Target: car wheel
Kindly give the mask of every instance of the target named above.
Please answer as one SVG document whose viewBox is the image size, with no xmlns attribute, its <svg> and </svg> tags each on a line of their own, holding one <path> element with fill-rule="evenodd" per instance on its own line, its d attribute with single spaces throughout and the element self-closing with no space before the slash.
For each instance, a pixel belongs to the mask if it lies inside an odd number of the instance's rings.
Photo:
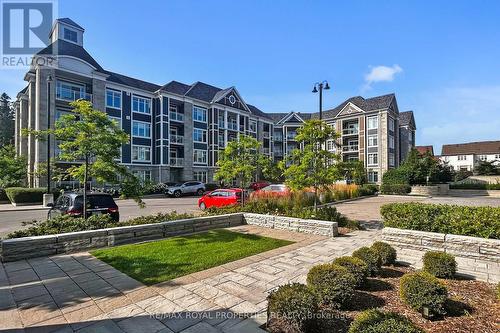
<svg viewBox="0 0 500 333">
<path fill-rule="evenodd" d="M 174 192 L 174 197 L 178 198 L 181 197 L 181 191 L 178 190 Z"/>
<path fill-rule="evenodd" d="M 201 203 L 199 206 L 200 209 L 204 211 L 206 208 L 206 207 L 205 203 Z"/>
<path fill-rule="evenodd" d="M 197 195 L 200 196 L 202 196 L 204 192 L 204 190 L 202 189 L 198 189 L 197 191 Z"/>
</svg>

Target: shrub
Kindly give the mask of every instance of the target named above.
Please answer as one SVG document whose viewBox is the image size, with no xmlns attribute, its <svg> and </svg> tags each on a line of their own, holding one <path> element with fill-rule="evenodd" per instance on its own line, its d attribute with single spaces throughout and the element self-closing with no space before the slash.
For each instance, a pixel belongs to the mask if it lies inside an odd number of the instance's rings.
<svg viewBox="0 0 500 333">
<path fill-rule="evenodd" d="M 334 307 L 341 307 L 346 305 L 352 298 L 354 294 L 354 290 L 356 283 L 356 278 L 351 274 L 347 268 L 334 264 L 323 264 L 312 267 L 308 273 L 307 278 L 307 284 L 317 296 L 320 303 Z"/>
<path fill-rule="evenodd" d="M 31 188 L 15 187 L 11 187 L 5 189 L 7 196 L 12 203 L 41 203 L 43 200 L 43 194 L 47 192 L 46 188 Z"/>
<path fill-rule="evenodd" d="M 286 331 L 307 331 L 311 324 L 313 316 L 318 312 L 318 303 L 315 296 L 306 285 L 295 283 L 292 284 L 284 285 L 280 286 L 277 290 L 270 293 L 268 297 L 268 322 L 272 319 L 276 319 L 280 321 L 280 328 Z"/>
<path fill-rule="evenodd" d="M 371 309 L 363 312 L 358 315 L 350 326 L 349 333 L 424 333 L 421 329 L 417 327 L 408 319 L 403 316 L 393 312 L 382 312 L 377 309 Z"/>
<path fill-rule="evenodd" d="M 381 187 L 381 192 L 384 194 L 398 194 L 402 195 L 407 194 L 411 192 L 411 186 L 406 184 L 382 184 Z"/>
<path fill-rule="evenodd" d="M 432 315 L 445 313 L 444 309 L 444 305 L 447 299 L 447 289 L 445 285 L 440 282 L 437 278 L 430 274 L 425 272 L 418 272 L 405 274 L 400 281 L 400 296 L 402 300 L 414 309 L 421 312 L 424 308 L 428 308 L 429 314 Z"/>
<path fill-rule="evenodd" d="M 378 185 L 374 184 L 363 184 L 363 185 L 359 187 L 358 192 L 359 196 L 363 196 L 372 195 L 376 194 L 379 190 L 379 189 Z"/>
<path fill-rule="evenodd" d="M 0 188 L 0 202 L 5 201 L 9 201 L 9 199 L 6 194 L 5 190 L 2 188 Z"/>
<path fill-rule="evenodd" d="M 68 215 L 58 216 L 49 220 L 39 221 L 23 222 L 24 225 L 31 225 L 28 229 L 15 231 L 7 235 L 7 238 L 16 238 L 54 234 L 90 230 L 94 230 L 115 227 L 148 224 L 157 223 L 188 218 L 193 217 L 193 215 L 187 214 L 179 214 L 174 211 L 166 214 L 160 213 L 153 215 L 139 217 L 125 221 L 119 222 L 112 221 L 107 214 L 90 216 L 87 220 L 80 218 L 72 217 Z"/>
<path fill-rule="evenodd" d="M 377 253 L 381 260 L 382 265 L 391 265 L 395 264 L 397 253 L 394 247 L 393 247 L 387 243 L 379 241 L 376 241 L 371 247 L 371 249 L 375 251 Z"/>
<path fill-rule="evenodd" d="M 356 282 L 355 287 L 358 288 L 362 286 L 366 280 L 368 273 L 368 267 L 366 263 L 362 260 L 358 258 L 347 256 L 343 256 L 345 257 L 340 257 L 335 259 L 332 263 L 344 267 L 355 277 Z"/>
<path fill-rule="evenodd" d="M 384 220 L 384 226 L 405 229 L 462 235 L 489 238 L 500 239 L 500 207 L 474 207 L 451 205 L 443 205 L 416 203 L 393 203 L 381 206 L 381 214 Z"/>
<path fill-rule="evenodd" d="M 368 276 L 374 276 L 378 274 L 381 268 L 382 264 L 381 259 L 376 252 L 372 249 L 368 247 L 363 247 L 353 252 L 352 256 L 360 259 L 365 262 L 368 268 Z"/>
<path fill-rule="evenodd" d="M 424 254 L 423 259 L 423 270 L 439 278 L 451 278 L 455 275 L 457 267 L 456 261 L 453 255 L 446 253 L 438 251 L 429 251 Z"/>
<path fill-rule="evenodd" d="M 406 184 L 406 185 L 410 184 L 410 177 L 408 172 L 406 168 L 404 168 L 398 167 L 400 168 L 390 169 L 383 174 L 382 183 L 388 185 L 397 185 Z"/>
<path fill-rule="evenodd" d="M 462 189 L 481 190 L 500 190 L 500 185 L 499 183 L 495 184 L 475 183 L 460 183 L 456 184 L 450 184 L 450 189 Z"/>
</svg>

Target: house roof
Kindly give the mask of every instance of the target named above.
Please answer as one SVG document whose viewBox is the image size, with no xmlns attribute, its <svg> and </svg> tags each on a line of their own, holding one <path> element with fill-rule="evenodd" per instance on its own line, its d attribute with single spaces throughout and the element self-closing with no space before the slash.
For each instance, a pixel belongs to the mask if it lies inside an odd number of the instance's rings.
<svg viewBox="0 0 500 333">
<path fill-rule="evenodd" d="M 73 43 L 62 40 L 57 40 L 51 44 L 37 53 L 37 55 L 72 56 L 71 57 L 78 58 L 88 63 L 94 67 L 101 72 L 105 72 L 104 70 L 95 60 L 83 47 Z"/>
<path fill-rule="evenodd" d="M 161 87 L 162 92 L 163 91 L 173 93 L 179 95 L 184 95 L 191 87 L 191 85 L 189 85 L 176 81 L 172 81 Z"/>
<path fill-rule="evenodd" d="M 109 74 L 108 80 L 115 83 L 121 84 L 148 91 L 153 92 L 159 90 L 162 86 L 155 84 L 134 78 L 113 72 L 105 71 L 106 74 Z"/>
<path fill-rule="evenodd" d="M 270 120 L 274 120 L 269 116 L 269 114 L 262 111 L 256 107 L 250 104 L 247 104 L 252 114 L 253 114 L 259 117 L 265 118 Z"/>
<path fill-rule="evenodd" d="M 433 154 L 434 156 L 433 147 L 432 145 L 427 145 L 429 146 L 415 146 L 415 148 L 420 154 L 424 154 L 428 152 L 430 152 L 432 156 Z"/>
<path fill-rule="evenodd" d="M 358 96 L 352 97 L 343 102 L 336 107 L 332 109 L 327 110 L 323 112 L 323 118 L 332 118 L 338 115 L 343 108 L 349 103 L 353 104 L 365 111 L 370 111 L 388 108 L 391 104 L 395 97 L 395 93 L 390 93 L 392 94 L 383 95 L 365 99 L 364 97 Z M 319 117 L 319 113 L 314 113 L 313 118 Z"/>
<path fill-rule="evenodd" d="M 399 113 L 400 126 L 411 126 L 411 125 L 415 126 L 413 111 L 405 111 Z"/>
<path fill-rule="evenodd" d="M 77 28 L 81 30 L 84 30 L 84 28 L 79 25 L 75 22 L 69 18 L 58 18 L 60 19 L 56 19 L 56 21 L 64 23 L 72 26 Z"/>
<path fill-rule="evenodd" d="M 490 154 L 494 153 L 495 154 L 500 153 L 500 141 L 485 141 L 481 142 L 474 142 L 458 144 L 448 144 L 442 146 L 442 151 L 441 155 L 456 155 L 479 154 Z"/>
</svg>

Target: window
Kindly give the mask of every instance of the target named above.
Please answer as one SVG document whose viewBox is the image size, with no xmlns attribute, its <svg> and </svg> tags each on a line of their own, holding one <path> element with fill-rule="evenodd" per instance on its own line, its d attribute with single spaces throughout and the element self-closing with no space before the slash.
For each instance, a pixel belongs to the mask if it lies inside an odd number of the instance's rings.
<svg viewBox="0 0 500 333">
<path fill-rule="evenodd" d="M 119 109 L 121 109 L 121 92 L 113 90 L 107 89 L 106 92 L 106 106 L 109 107 Z"/>
<path fill-rule="evenodd" d="M 132 146 L 132 160 L 135 161 L 150 161 L 151 159 L 151 147 L 147 146 L 134 146 L 136 145 Z"/>
<path fill-rule="evenodd" d="M 250 120 L 249 123 L 249 130 L 252 132 L 256 132 L 257 130 L 257 122 L 254 120 Z"/>
<path fill-rule="evenodd" d="M 389 153 L 389 166 L 394 166 L 395 164 L 395 157 L 393 153 Z"/>
<path fill-rule="evenodd" d="M 496 154 L 495 157 L 495 159 L 500 159 L 500 154 Z"/>
<path fill-rule="evenodd" d="M 458 158 L 456 158 L 460 161 L 464 161 L 467 160 L 467 156 L 465 155 L 458 155 Z"/>
<path fill-rule="evenodd" d="M 390 118 L 388 120 L 388 127 L 390 131 L 394 131 L 394 126 L 395 122 L 394 119 Z"/>
<path fill-rule="evenodd" d="M 150 138 L 151 136 L 151 124 L 143 122 L 133 121 L 132 128 L 132 135 L 136 137 Z"/>
<path fill-rule="evenodd" d="M 372 183 L 374 183 L 378 182 L 378 172 L 376 171 L 369 171 L 368 174 L 368 181 Z"/>
<path fill-rule="evenodd" d="M 85 89 L 83 85 L 74 84 L 69 82 L 57 81 L 56 84 L 56 98 L 62 100 L 70 101 L 74 101 L 80 99 L 85 99 L 89 96 L 85 93 Z"/>
<path fill-rule="evenodd" d="M 395 147 L 394 136 L 390 135 L 389 136 L 389 148 L 394 149 Z"/>
<path fill-rule="evenodd" d="M 335 151 L 336 149 L 335 145 L 335 141 L 333 140 L 328 140 L 327 143 L 327 150 L 330 151 Z"/>
<path fill-rule="evenodd" d="M 367 117 L 368 125 L 368 129 L 378 129 L 378 116 Z"/>
<path fill-rule="evenodd" d="M 378 163 L 378 154 L 376 153 L 370 153 L 372 154 L 368 154 L 368 165 L 377 165 Z"/>
<path fill-rule="evenodd" d="M 193 178 L 198 181 L 201 182 L 206 183 L 207 181 L 207 172 L 205 171 L 193 171 Z"/>
<path fill-rule="evenodd" d="M 202 129 L 194 128 L 193 131 L 193 141 L 195 142 L 199 142 L 206 143 L 207 141 L 207 131 Z"/>
<path fill-rule="evenodd" d="M 480 161 L 487 161 L 487 156 L 485 155 L 480 155 L 479 157 Z"/>
<path fill-rule="evenodd" d="M 194 149 L 193 152 L 193 157 L 194 163 L 202 164 L 206 164 L 207 162 L 207 151 L 205 150 Z"/>
<path fill-rule="evenodd" d="M 137 171 L 133 171 L 134 176 L 135 176 L 143 183 L 151 181 L 151 171 L 149 170 L 135 170 Z"/>
<path fill-rule="evenodd" d="M 64 39 L 69 40 L 67 41 L 72 41 L 72 42 L 76 43 L 78 42 L 77 35 L 78 35 L 76 31 L 66 28 L 64 28 Z"/>
<path fill-rule="evenodd" d="M 368 138 L 368 147 L 377 147 L 378 145 L 378 136 L 376 135 L 369 135 Z"/>
<path fill-rule="evenodd" d="M 195 106 L 193 106 L 193 120 L 195 121 L 206 122 L 207 120 L 207 110 L 203 108 Z"/>
<path fill-rule="evenodd" d="M 219 147 L 225 147 L 225 140 L 224 133 L 219 133 L 218 136 L 218 143 Z"/>
<path fill-rule="evenodd" d="M 150 99 L 143 98 L 135 96 L 133 96 L 132 103 L 132 111 L 140 113 L 149 114 L 151 113 L 150 106 Z"/>
</svg>

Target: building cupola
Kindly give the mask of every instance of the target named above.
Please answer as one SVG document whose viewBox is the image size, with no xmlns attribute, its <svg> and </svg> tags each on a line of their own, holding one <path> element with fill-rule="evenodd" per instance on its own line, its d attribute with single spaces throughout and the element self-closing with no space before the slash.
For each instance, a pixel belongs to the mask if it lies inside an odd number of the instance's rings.
<svg viewBox="0 0 500 333">
<path fill-rule="evenodd" d="M 63 40 L 72 43 L 76 44 L 83 47 L 83 39 L 84 29 L 79 25 L 72 20 L 68 18 L 60 18 L 55 21 L 49 37 L 51 44 L 58 40 Z"/>
</svg>

